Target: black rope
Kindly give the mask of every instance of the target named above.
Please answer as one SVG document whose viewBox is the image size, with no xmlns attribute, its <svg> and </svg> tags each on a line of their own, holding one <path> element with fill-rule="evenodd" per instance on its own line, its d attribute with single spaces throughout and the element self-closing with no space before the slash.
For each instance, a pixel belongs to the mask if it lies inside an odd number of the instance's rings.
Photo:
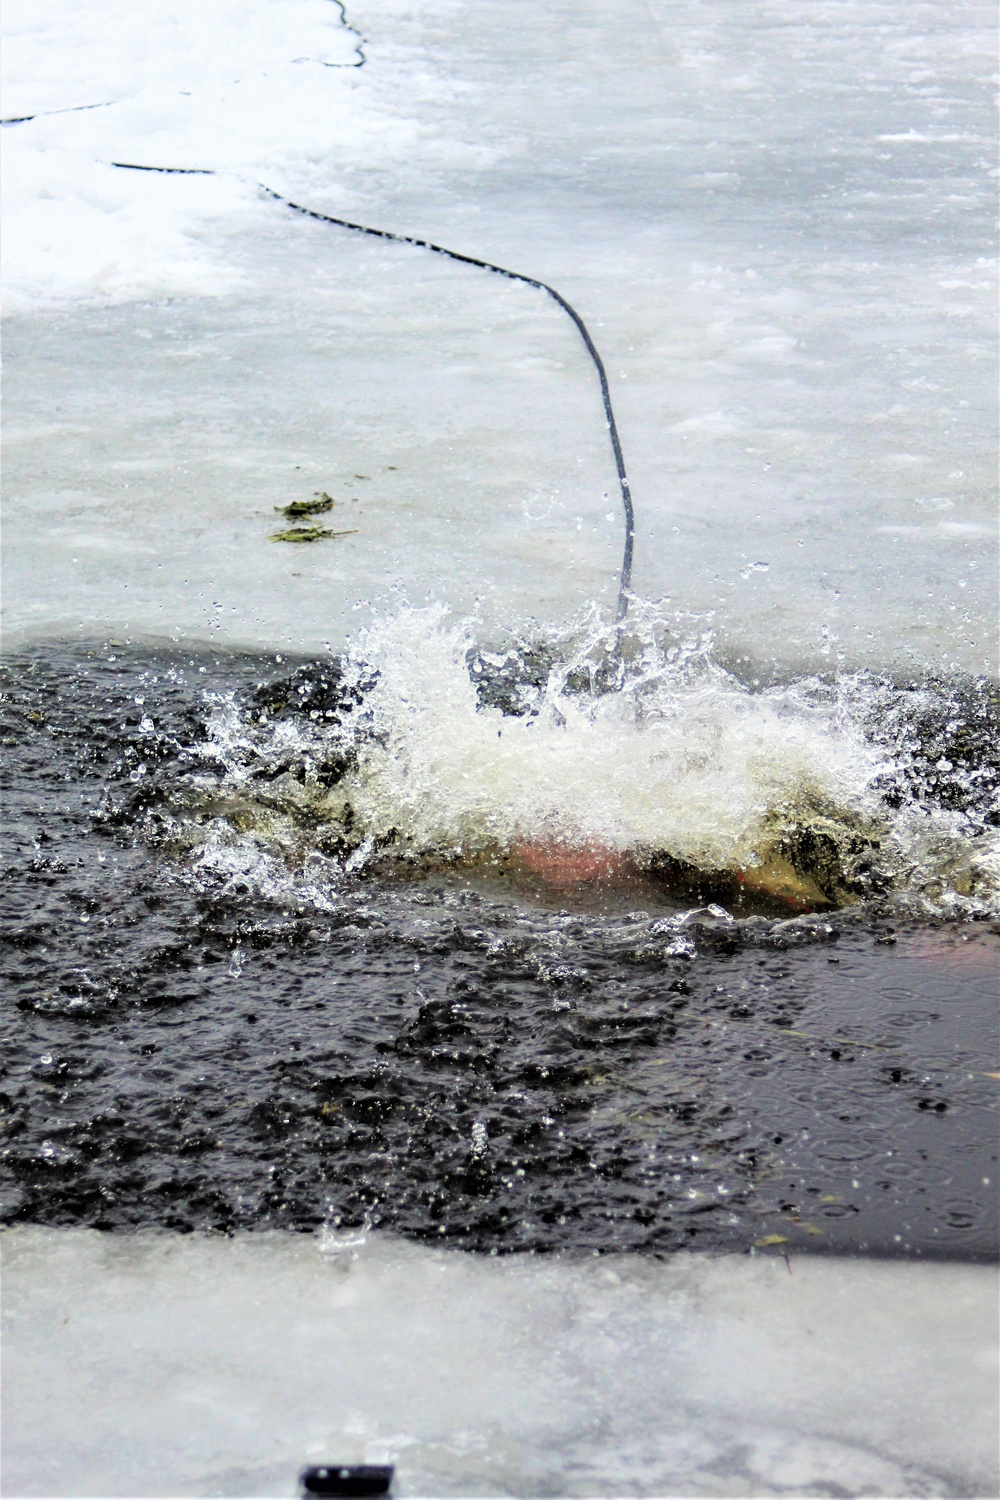
<svg viewBox="0 0 1000 1500">
<path fill-rule="evenodd" d="M 0 126 L 6 126 L 27 123 L 39 118 L 75 112 L 79 112 L 110 107 L 118 101 L 105 101 L 100 103 L 91 104 L 37 112 L 32 114 L 14 117 L 5 117 L 0 120 Z"/>
<path fill-rule="evenodd" d="M 615 622 L 621 622 L 628 611 L 634 543 L 634 510 L 604 364 L 583 319 L 565 297 L 550 285 L 538 279 L 444 247 L 428 240 L 363 225 L 304 207 L 260 182 L 261 189 L 270 197 L 304 216 L 388 241 L 414 246 L 525 284 L 545 292 L 567 313 L 579 332 L 598 374 L 604 409 L 620 486 L 625 522 L 625 538 Z"/>
<path fill-rule="evenodd" d="M 367 60 L 364 50 L 365 39 L 359 30 L 347 21 L 346 9 L 343 0 L 333 0 L 339 9 L 341 26 L 357 38 L 355 46 L 356 61 L 349 63 L 329 63 L 321 62 L 322 66 L 330 68 L 359 68 L 365 66 Z"/>
<path fill-rule="evenodd" d="M 201 169 L 182 167 L 173 167 L 157 166 L 113 161 L 109 164 L 115 168 L 134 171 L 149 172 L 171 175 L 220 175 L 213 169 Z"/>
<path fill-rule="evenodd" d="M 579 332 L 599 377 L 603 404 L 619 482 L 624 513 L 625 535 L 615 622 L 620 623 L 627 614 L 630 593 L 635 530 L 633 504 L 604 364 L 584 321 L 572 305 L 552 286 L 538 279 L 448 248 L 427 240 L 365 225 L 314 210 L 295 202 L 262 183 L 257 186 L 268 196 L 304 216 L 376 238 L 428 250 L 460 263 L 473 266 L 544 291 L 567 313 Z M 120 169 L 190 175 L 218 175 L 210 169 L 154 166 L 112 161 L 112 166 Z"/>
</svg>

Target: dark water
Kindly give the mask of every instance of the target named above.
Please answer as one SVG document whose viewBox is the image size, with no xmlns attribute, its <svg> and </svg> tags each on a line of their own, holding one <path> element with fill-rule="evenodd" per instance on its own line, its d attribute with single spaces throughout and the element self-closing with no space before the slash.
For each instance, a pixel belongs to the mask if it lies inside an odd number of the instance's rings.
<svg viewBox="0 0 1000 1500">
<path fill-rule="evenodd" d="M 87 651 L 51 647 L 7 663 L 4 674 L 5 839 L 1 1206 L 5 1222 L 216 1229 L 372 1224 L 475 1250 L 762 1248 L 981 1259 L 997 1256 L 997 923 L 903 919 L 878 902 L 810 914 L 692 904 L 692 891 L 636 879 L 611 888 L 556 889 L 499 870 L 377 864 L 318 894 L 307 864 L 214 882 L 192 867 L 190 829 L 216 817 L 225 769 L 205 729 L 204 692 L 213 688 L 292 717 L 338 712 L 336 672 L 298 674 L 310 691 L 290 691 L 287 660 L 108 647 Z M 926 692 L 910 730 L 922 766 L 937 764 L 954 701 L 928 716 Z M 334 784 L 344 767 L 332 753 L 328 763 L 256 767 L 262 800 L 279 773 Z M 965 738 L 981 754 L 996 727 L 964 714 Z M 958 795 L 942 776 L 941 799 Z"/>
</svg>

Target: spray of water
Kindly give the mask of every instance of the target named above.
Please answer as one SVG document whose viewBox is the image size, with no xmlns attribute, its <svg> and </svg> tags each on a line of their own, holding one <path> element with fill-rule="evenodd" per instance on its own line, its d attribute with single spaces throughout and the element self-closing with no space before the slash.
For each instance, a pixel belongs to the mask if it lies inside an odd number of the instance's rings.
<svg viewBox="0 0 1000 1500">
<path fill-rule="evenodd" d="M 250 711 L 231 697 L 213 703 L 210 751 L 223 776 L 203 777 L 191 796 L 213 815 L 197 836 L 199 864 L 251 881 L 254 862 L 266 861 L 272 883 L 292 864 L 321 897 L 343 880 L 386 865 L 452 862 L 531 872 L 557 881 L 615 879 L 627 870 L 741 899 L 763 895 L 797 910 L 831 908 L 878 897 L 927 913 L 978 916 L 998 909 L 1000 854 L 976 768 L 962 782 L 968 795 L 933 799 L 914 736 L 912 703 L 887 684 L 860 677 L 759 686 L 740 680 L 720 664 L 698 623 L 638 603 L 624 638 L 594 615 L 534 639 L 482 646 L 474 622 L 453 620 L 442 607 L 402 610 L 362 632 L 338 668 L 336 697 L 305 712 Z M 303 667 L 295 692 L 312 703 L 309 669 Z"/>
</svg>

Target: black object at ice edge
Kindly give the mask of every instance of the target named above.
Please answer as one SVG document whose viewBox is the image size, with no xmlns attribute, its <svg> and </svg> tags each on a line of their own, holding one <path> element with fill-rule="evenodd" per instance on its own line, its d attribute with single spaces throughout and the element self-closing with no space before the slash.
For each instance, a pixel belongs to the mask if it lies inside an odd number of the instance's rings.
<svg viewBox="0 0 1000 1500">
<path fill-rule="evenodd" d="M 301 1471 L 299 1478 L 302 1495 L 347 1496 L 369 1496 L 384 1495 L 389 1491 L 394 1472 L 393 1466 L 365 1465 L 342 1466 L 334 1465 L 309 1466 Z"/>
</svg>

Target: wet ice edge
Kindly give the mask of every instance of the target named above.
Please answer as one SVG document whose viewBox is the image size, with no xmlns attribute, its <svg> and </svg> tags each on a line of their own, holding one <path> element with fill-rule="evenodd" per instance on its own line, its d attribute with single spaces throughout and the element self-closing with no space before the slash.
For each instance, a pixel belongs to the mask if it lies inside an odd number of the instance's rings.
<svg viewBox="0 0 1000 1500">
<path fill-rule="evenodd" d="M 996 1275 L 992 1268 L 793 1258 L 678 1255 L 667 1260 L 517 1256 L 492 1260 L 414 1246 L 372 1232 L 240 1235 L 233 1239 L 153 1233 L 122 1238 L 86 1231 L 25 1227 L 4 1234 L 4 1487 L 7 1494 L 291 1494 L 298 1465 L 310 1461 L 392 1461 L 398 1465 L 398 1494 L 983 1495 L 996 1486 Z"/>
</svg>

